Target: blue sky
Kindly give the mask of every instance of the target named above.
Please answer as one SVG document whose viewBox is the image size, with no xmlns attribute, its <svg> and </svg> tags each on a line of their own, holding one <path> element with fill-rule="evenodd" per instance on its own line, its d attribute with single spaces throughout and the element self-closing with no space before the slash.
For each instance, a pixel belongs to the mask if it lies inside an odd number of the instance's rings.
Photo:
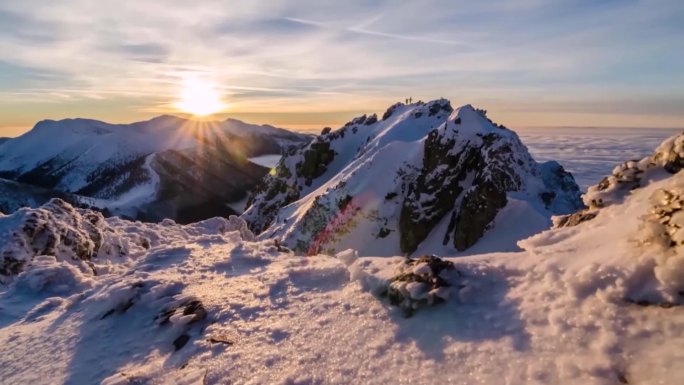
<svg viewBox="0 0 684 385">
<path fill-rule="evenodd" d="M 224 114 L 255 122 L 302 128 L 339 124 L 360 113 L 381 111 L 390 104 L 409 96 L 418 99 L 450 98 L 454 105 L 470 103 L 487 108 L 494 119 L 510 126 L 595 126 L 684 127 L 684 0 L 596 0 L 442 1 L 436 0 L 394 1 L 242 1 L 120 0 L 113 2 L 86 0 L 12 0 L 0 2 L 0 136 L 16 134 L 44 118 L 87 117 L 122 123 L 172 112 L 184 77 L 199 76 L 215 83 L 228 107 Z"/>
</svg>

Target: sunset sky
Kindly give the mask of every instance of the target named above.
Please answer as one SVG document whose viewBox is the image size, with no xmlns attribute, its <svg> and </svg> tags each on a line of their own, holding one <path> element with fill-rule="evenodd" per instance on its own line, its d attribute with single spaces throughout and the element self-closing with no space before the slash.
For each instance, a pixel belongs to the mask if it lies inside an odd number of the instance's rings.
<svg viewBox="0 0 684 385">
<path fill-rule="evenodd" d="M 488 109 L 492 117 L 510 127 L 561 126 L 684 127 L 684 0 L 603 0 L 440 1 L 436 0 L 396 1 L 240 1 L 130 0 L 106 1 L 80 0 L 12 0 L 0 2 L 0 136 L 15 136 L 45 118 L 87 117 L 120 123 L 146 119 L 165 113 L 180 113 L 178 103 L 188 79 L 199 79 L 215 88 L 225 108 L 217 117 L 229 116 L 252 122 L 304 129 L 339 125 L 352 117 L 367 112 L 382 112 L 388 105 L 410 96 L 425 100 L 446 97 L 455 105 L 470 103 Z"/>
</svg>

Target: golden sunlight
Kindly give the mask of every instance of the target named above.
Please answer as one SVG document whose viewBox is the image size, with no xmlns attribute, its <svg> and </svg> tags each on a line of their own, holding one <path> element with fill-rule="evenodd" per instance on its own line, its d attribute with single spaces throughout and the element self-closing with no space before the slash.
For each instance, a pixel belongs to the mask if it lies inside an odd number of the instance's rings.
<svg viewBox="0 0 684 385">
<path fill-rule="evenodd" d="M 181 111 L 198 116 L 204 116 L 213 114 L 221 111 L 226 107 L 221 100 L 221 97 L 214 84 L 206 80 L 195 77 L 188 77 L 183 79 L 182 86 L 178 102 L 174 105 Z"/>
</svg>

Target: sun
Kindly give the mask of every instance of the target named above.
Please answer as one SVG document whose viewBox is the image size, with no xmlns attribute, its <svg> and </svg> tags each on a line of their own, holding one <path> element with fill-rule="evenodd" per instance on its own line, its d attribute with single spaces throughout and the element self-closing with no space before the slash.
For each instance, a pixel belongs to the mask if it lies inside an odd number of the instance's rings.
<svg viewBox="0 0 684 385">
<path fill-rule="evenodd" d="M 216 85 L 209 81 L 196 77 L 188 77 L 183 79 L 182 86 L 178 100 L 174 106 L 184 112 L 197 116 L 204 116 L 214 114 L 221 111 L 226 107 L 221 100 L 221 96 L 217 89 Z"/>
</svg>

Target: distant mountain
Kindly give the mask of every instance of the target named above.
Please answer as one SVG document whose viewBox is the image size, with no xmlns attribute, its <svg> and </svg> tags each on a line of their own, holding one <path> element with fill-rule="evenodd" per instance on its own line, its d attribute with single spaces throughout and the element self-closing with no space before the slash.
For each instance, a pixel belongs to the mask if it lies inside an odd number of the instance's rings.
<svg viewBox="0 0 684 385">
<path fill-rule="evenodd" d="M 11 213 L 23 207 L 37 207 L 46 203 L 53 198 L 59 198 L 76 206 L 81 206 L 85 204 L 75 195 L 58 191 L 46 189 L 40 187 L 18 183 L 10 180 L 0 179 L 0 212 L 5 213 Z"/>
<path fill-rule="evenodd" d="M 19 137 L 0 143 L 0 177 L 28 186 L 86 197 L 96 206 L 126 217 L 154 221 L 168 217 L 183 222 L 193 221 L 216 215 L 236 214 L 226 203 L 240 200 L 269 170 L 249 161 L 250 157 L 268 154 L 279 154 L 290 148 L 306 144 L 312 137 L 270 126 L 253 125 L 232 119 L 211 122 L 198 121 L 165 115 L 147 121 L 128 124 L 111 124 L 95 120 L 84 119 L 48 120 L 39 122 L 32 130 Z"/>
<path fill-rule="evenodd" d="M 305 147 L 290 151 L 256 189 L 248 201 L 249 206 L 243 217 L 261 238 L 275 237 L 300 253 L 313 254 L 354 248 L 367 255 L 392 255 L 418 253 L 452 253 L 477 246 L 486 251 L 515 251 L 517 241 L 549 227 L 551 214 L 570 213 L 582 207 L 579 189 L 572 176 L 556 162 L 536 163 L 515 132 L 489 121 L 485 112 L 466 105 L 454 111 L 448 100 L 441 99 L 426 103 L 392 105 L 380 119 L 375 114 L 356 118 L 339 129 L 319 136 Z M 476 245 L 482 236 L 490 239 L 482 245 Z"/>
</svg>

